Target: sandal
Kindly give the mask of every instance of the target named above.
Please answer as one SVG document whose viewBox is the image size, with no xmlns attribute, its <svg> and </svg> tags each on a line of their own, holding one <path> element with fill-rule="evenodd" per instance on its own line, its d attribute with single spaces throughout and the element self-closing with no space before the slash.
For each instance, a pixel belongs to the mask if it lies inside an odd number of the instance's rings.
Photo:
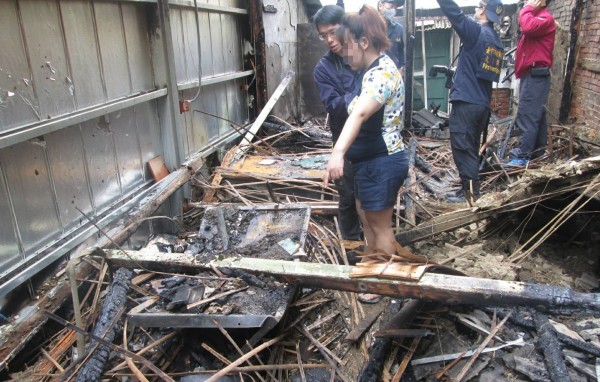
<svg viewBox="0 0 600 382">
<path fill-rule="evenodd" d="M 361 293 L 357 295 L 357 300 L 363 303 L 374 304 L 379 302 L 382 300 L 383 296 L 381 295 L 369 293 Z"/>
</svg>

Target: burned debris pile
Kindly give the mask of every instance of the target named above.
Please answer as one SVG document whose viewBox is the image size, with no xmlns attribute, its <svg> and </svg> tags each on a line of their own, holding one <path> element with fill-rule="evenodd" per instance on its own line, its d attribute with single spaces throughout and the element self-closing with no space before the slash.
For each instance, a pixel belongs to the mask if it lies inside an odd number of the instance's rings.
<svg viewBox="0 0 600 382">
<path fill-rule="evenodd" d="M 298 127 L 274 119 L 264 125 L 263 135 L 248 149 L 231 148 L 209 179 L 199 173 L 191 182 L 197 200 L 187 203 L 174 233 L 154 236 L 143 248 L 95 248 L 84 258 L 96 271 L 80 281 L 79 325 L 94 336 L 86 341 L 67 323 L 56 324 L 46 337 L 14 362 L 9 376 L 15 380 L 40 380 L 327 381 L 525 380 L 582 381 L 597 379 L 600 341 L 598 260 L 593 246 L 600 242 L 600 229 L 592 223 L 598 212 L 600 158 L 576 159 L 580 146 L 571 144 L 569 129 L 557 129 L 551 150 L 524 169 L 508 171 L 500 165 L 499 149 L 508 150 L 513 143 L 510 119 L 492 124 L 484 155 L 482 197 L 473 205 L 446 204 L 444 195 L 459 185 L 442 118 L 425 111 L 418 119 L 420 127 L 406 137 L 413 157 L 409 179 L 399 194 L 393 222 L 400 247 L 396 256 L 366 256 L 361 242 L 341 240 L 337 218 L 336 189 L 322 184 L 321 176 L 328 159 L 330 137 L 317 119 Z M 357 294 L 370 291 L 387 296 L 377 304 L 360 303 Z M 118 304 L 112 296 L 117 289 L 124 296 Z M 58 316 L 71 317 L 71 312 L 59 312 Z"/>
</svg>

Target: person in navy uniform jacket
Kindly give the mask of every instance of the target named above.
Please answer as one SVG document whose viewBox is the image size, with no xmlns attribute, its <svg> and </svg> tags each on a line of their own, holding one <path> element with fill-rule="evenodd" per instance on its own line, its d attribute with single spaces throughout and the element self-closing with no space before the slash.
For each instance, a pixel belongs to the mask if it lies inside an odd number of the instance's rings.
<svg viewBox="0 0 600 382">
<path fill-rule="evenodd" d="M 336 32 L 340 26 L 345 13 L 344 9 L 336 5 L 327 5 L 322 8 L 314 15 L 313 20 L 318 31 L 320 38 L 329 50 L 320 60 L 314 70 L 313 76 L 321 99 L 329 115 L 329 123 L 332 134 L 333 145 L 337 142 L 343 127 L 348 117 L 347 104 L 352 97 L 352 92 L 355 73 L 342 58 L 342 44 Z M 356 208 L 355 197 L 353 189 L 354 181 L 351 165 L 346 158 L 344 166 L 344 176 L 334 182 L 339 193 L 338 213 L 338 220 L 342 237 L 348 240 L 361 240 L 361 231 L 360 221 Z"/>
<path fill-rule="evenodd" d="M 386 21 L 387 31 L 387 35 L 392 45 L 390 49 L 386 50 L 385 52 L 395 63 L 398 69 L 404 68 L 405 64 L 405 54 L 404 33 L 404 29 L 402 25 L 394 21 L 393 18 L 396 14 L 396 8 L 404 4 L 403 0 L 397 2 L 396 0 L 380 0 L 378 3 L 378 11 Z"/>
<path fill-rule="evenodd" d="M 481 0 L 476 8 L 474 17 L 468 17 L 453 0 L 437 0 L 443 12 L 448 18 L 462 42 L 459 60 L 450 92 L 450 101 L 452 105 L 449 121 L 453 158 L 461 179 L 461 188 L 456 194 L 447 196 L 447 202 L 471 202 L 480 196 L 479 165 L 479 151 L 481 136 L 489 121 L 492 85 L 499 80 L 503 55 L 503 46 L 497 33 L 493 27 L 493 23 L 500 23 L 500 16 L 503 11 L 503 4 L 498 0 Z"/>
</svg>

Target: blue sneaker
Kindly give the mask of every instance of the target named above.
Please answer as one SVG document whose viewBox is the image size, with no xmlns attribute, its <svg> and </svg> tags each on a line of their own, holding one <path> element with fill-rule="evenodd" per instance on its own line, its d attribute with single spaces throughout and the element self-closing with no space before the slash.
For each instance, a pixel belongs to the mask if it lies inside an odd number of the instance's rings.
<svg viewBox="0 0 600 382">
<path fill-rule="evenodd" d="M 515 158 L 506 163 L 504 163 L 503 167 L 506 168 L 518 168 L 527 166 L 527 165 L 529 161 L 525 159 L 521 159 Z"/>
</svg>

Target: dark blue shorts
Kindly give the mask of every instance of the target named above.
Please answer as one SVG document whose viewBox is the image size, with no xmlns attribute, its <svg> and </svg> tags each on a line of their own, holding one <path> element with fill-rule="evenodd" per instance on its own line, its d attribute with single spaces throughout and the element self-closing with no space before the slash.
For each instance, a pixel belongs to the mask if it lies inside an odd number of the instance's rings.
<svg viewBox="0 0 600 382">
<path fill-rule="evenodd" d="M 408 172 L 408 156 L 405 149 L 403 151 L 386 156 L 378 157 L 369 160 L 353 163 L 355 196 L 361 203 L 361 208 L 366 211 L 379 211 L 392 207 L 396 202 L 398 192 L 406 177 Z"/>
</svg>

